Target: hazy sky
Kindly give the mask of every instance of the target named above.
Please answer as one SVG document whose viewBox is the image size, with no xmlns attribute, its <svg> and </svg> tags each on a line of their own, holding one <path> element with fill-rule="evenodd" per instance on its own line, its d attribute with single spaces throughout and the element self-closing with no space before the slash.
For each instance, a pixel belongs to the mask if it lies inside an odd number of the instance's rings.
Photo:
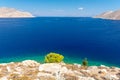
<svg viewBox="0 0 120 80">
<path fill-rule="evenodd" d="M 105 11 L 114 10 L 120 9 L 120 0 L 0 0 L 0 7 L 8 7 L 15 8 L 19 10 L 31 12 L 33 15 L 40 16 L 95 16 L 93 15 L 99 14 Z"/>
</svg>

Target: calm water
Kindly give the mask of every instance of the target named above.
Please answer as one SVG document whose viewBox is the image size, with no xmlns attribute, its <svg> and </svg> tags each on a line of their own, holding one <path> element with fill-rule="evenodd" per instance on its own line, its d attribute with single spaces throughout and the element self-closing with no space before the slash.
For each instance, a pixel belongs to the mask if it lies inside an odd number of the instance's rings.
<svg viewBox="0 0 120 80">
<path fill-rule="evenodd" d="M 0 19 L 0 62 L 4 62 L 17 61 L 25 59 L 36 59 L 42 61 L 44 55 L 50 52 L 57 52 L 63 54 L 66 58 L 65 60 L 69 62 L 75 62 L 80 63 L 81 59 L 85 58 L 86 57 L 91 61 L 93 61 L 93 63 L 102 62 L 102 63 L 111 64 L 115 65 L 120 66 L 120 21 L 104 20 L 100 19 L 84 18 L 76 18 L 70 17 L 66 18 L 50 17 L 41 17 L 37 18 L 29 18 L 13 19 L 15 18 L 9 19 Z"/>
</svg>

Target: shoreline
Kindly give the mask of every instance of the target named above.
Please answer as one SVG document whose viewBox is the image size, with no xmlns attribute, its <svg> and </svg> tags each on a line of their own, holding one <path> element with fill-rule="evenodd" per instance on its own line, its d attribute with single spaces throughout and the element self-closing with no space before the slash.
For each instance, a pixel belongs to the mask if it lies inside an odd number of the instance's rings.
<svg viewBox="0 0 120 80">
<path fill-rule="evenodd" d="M 34 60 L 40 63 L 44 63 L 44 55 L 42 56 L 25 56 L 27 57 L 23 56 L 13 57 L 7 58 L 9 57 L 4 58 L 0 58 L 0 64 L 5 63 L 18 62 L 20 62 L 26 60 L 30 60 L 28 59 L 33 60 Z M 93 65 L 97 66 L 104 65 L 111 67 L 113 66 L 118 67 L 120 68 L 120 66 L 116 64 L 112 64 L 101 61 L 89 60 L 88 59 L 89 63 L 89 66 L 93 66 Z M 80 57 L 80 59 L 71 57 L 65 57 L 64 62 L 70 64 L 81 64 L 82 60 Z"/>
<path fill-rule="evenodd" d="M 7 58 L 9 57 L 1 58 L 0 59 L 0 64 L 3 63 L 17 62 L 20 62 L 26 60 L 30 60 L 28 59 L 33 60 L 34 60 L 41 63 L 44 63 L 44 55 L 40 56 L 41 55 L 36 56 L 30 55 L 32 56 L 25 56 L 27 57 L 23 56 L 11 57 Z M 111 67 L 113 66 L 118 67 L 120 68 L 120 66 L 116 64 L 113 64 L 107 63 L 103 61 L 87 60 L 89 61 L 89 66 L 95 66 L 93 65 L 97 66 L 104 65 Z M 82 60 L 81 58 L 68 57 L 66 56 L 64 60 L 65 63 L 72 64 L 81 64 Z"/>
<path fill-rule="evenodd" d="M 84 67 L 80 65 L 82 64 L 72 64 L 62 63 L 64 62 L 60 63 L 40 63 L 34 60 L 25 60 L 21 62 L 13 62 L 0 64 L 0 80 L 11 80 L 9 79 L 15 80 L 19 79 L 26 80 L 119 80 L 120 78 L 120 68 L 116 67 L 109 67 L 104 65 L 98 66 L 92 66 Z"/>
</svg>

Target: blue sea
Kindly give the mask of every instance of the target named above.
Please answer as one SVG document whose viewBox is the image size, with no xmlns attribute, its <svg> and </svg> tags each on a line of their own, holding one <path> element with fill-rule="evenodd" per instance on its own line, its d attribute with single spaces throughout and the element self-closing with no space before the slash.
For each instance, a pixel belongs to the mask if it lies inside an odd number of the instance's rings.
<svg viewBox="0 0 120 80">
<path fill-rule="evenodd" d="M 44 56 L 50 52 L 54 52 L 59 53 L 65 56 L 64 62 L 68 63 L 81 63 L 82 59 L 87 58 L 88 58 L 89 64 L 90 65 L 100 65 L 102 64 L 110 66 L 120 66 L 120 21 L 118 20 L 107 20 L 94 18 L 84 17 L 39 17 L 37 18 L 1 18 L 0 21 L 0 63 L 16 62 L 24 60 L 29 59 L 35 60 L 42 63 L 44 62 Z"/>
</svg>

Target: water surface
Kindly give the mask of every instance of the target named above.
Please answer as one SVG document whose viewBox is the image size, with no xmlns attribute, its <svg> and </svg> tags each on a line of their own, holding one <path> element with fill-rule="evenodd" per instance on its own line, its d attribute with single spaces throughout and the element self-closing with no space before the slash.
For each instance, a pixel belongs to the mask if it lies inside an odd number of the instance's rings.
<svg viewBox="0 0 120 80">
<path fill-rule="evenodd" d="M 0 19 L 0 61 L 1 63 L 6 62 L 17 61 L 21 61 L 25 59 L 35 59 L 42 62 L 44 57 L 43 56 L 50 52 L 55 52 L 63 54 L 66 58 L 65 59 L 66 62 L 77 63 L 81 63 L 81 59 L 85 58 L 86 56 L 90 61 L 90 63 L 99 64 L 97 65 L 104 63 L 109 65 L 110 64 L 120 66 L 120 21 L 106 20 L 89 18 L 85 18 L 77 17 L 79 18 L 73 17 L 40 17 L 38 18 L 10 18 Z"/>
</svg>

